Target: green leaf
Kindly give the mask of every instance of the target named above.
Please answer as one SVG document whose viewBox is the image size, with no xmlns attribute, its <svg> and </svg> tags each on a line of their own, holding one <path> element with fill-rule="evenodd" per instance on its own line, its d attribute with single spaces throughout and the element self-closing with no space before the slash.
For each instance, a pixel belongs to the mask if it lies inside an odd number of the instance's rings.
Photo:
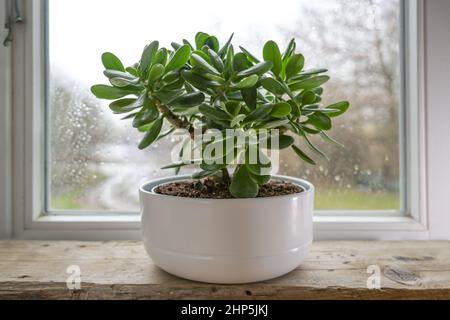
<svg viewBox="0 0 450 320">
<path fill-rule="evenodd" d="M 167 73 L 171 71 L 180 69 L 182 67 L 186 64 L 190 57 L 191 50 L 189 45 L 183 45 L 175 52 L 170 60 L 166 66 L 165 71 Z"/>
<path fill-rule="evenodd" d="M 230 45 L 228 49 L 228 50 L 225 61 L 224 74 L 225 77 L 231 77 L 234 73 L 234 61 L 233 63 L 234 57 L 234 49 L 232 45 Z"/>
<path fill-rule="evenodd" d="M 161 131 L 163 123 L 164 118 L 160 117 L 153 123 L 149 130 L 145 135 L 139 146 L 138 146 L 140 150 L 144 149 L 151 145 L 158 137 Z"/>
<path fill-rule="evenodd" d="M 204 115 L 204 116 L 213 120 L 219 120 L 219 121 L 223 120 L 227 120 L 227 121 L 231 120 L 229 115 L 223 111 L 216 108 L 213 108 L 207 105 L 204 104 L 199 107 L 200 112 Z"/>
<path fill-rule="evenodd" d="M 312 165 L 314 165 L 316 164 L 314 160 L 313 160 L 300 149 L 297 146 L 293 145 L 292 144 L 292 148 L 299 157 L 306 162 Z"/>
<path fill-rule="evenodd" d="M 258 185 L 255 181 L 251 179 L 251 176 L 246 165 L 243 165 L 238 168 L 237 172 L 233 175 L 232 182 L 230 186 L 230 193 L 236 198 L 254 198 L 258 195 L 259 189 Z"/>
<path fill-rule="evenodd" d="M 110 79 L 113 78 L 121 78 L 126 79 L 131 81 L 135 81 L 138 80 L 139 82 L 139 78 L 129 73 L 115 70 L 109 69 L 107 69 L 103 72 L 106 77 Z"/>
<path fill-rule="evenodd" d="M 224 64 L 221 58 L 217 53 L 210 49 L 209 50 L 208 48 L 207 53 L 214 67 L 220 72 L 222 72 L 224 69 Z"/>
<path fill-rule="evenodd" d="M 250 88 L 242 89 L 241 92 L 242 96 L 247 106 L 252 110 L 253 110 L 256 108 L 257 102 L 257 91 L 256 87 L 252 87 L 254 88 Z"/>
<path fill-rule="evenodd" d="M 112 100 L 119 99 L 135 92 L 127 89 L 114 87 L 106 85 L 95 85 L 91 87 L 91 91 L 97 98 L 101 99 Z"/>
<path fill-rule="evenodd" d="M 343 102 L 340 102 L 327 106 L 326 109 L 334 109 L 338 111 L 336 111 L 331 113 L 329 112 L 326 114 L 330 117 L 336 117 L 341 115 L 347 111 L 350 105 L 349 106 L 349 102 L 345 101 L 341 101 Z"/>
<path fill-rule="evenodd" d="M 149 83 L 152 84 L 157 81 L 163 76 L 165 69 L 163 65 L 158 63 L 156 64 L 155 64 L 151 67 L 148 78 Z"/>
<path fill-rule="evenodd" d="M 140 70 L 142 74 L 146 74 L 151 62 L 155 55 L 157 51 L 159 46 L 159 42 L 158 41 L 154 41 L 147 46 L 146 46 L 141 57 L 141 60 L 139 66 L 139 70 Z"/>
<path fill-rule="evenodd" d="M 262 79 L 261 80 L 261 85 L 268 91 L 276 95 L 282 95 L 286 93 L 285 89 L 281 83 L 277 80 L 273 78 L 269 77 Z"/>
<path fill-rule="evenodd" d="M 315 153 L 324 159 L 328 161 L 330 161 L 329 160 L 328 156 L 315 146 L 309 139 L 305 133 L 300 134 L 303 136 L 309 148 Z"/>
<path fill-rule="evenodd" d="M 328 135 L 326 132 L 322 131 L 320 131 L 320 135 L 323 140 L 327 142 L 333 143 L 342 148 L 345 148 L 345 146 L 341 143 L 336 140 Z"/>
<path fill-rule="evenodd" d="M 191 56 L 191 61 L 193 65 L 194 66 L 203 70 L 207 72 L 218 75 L 219 74 L 218 70 L 217 70 L 211 65 L 203 58 L 199 55 L 195 53 L 194 52 Z"/>
<path fill-rule="evenodd" d="M 154 93 L 157 98 L 164 104 L 169 104 L 177 98 L 184 94 L 184 90 L 182 89 L 177 89 L 173 90 L 161 90 Z"/>
<path fill-rule="evenodd" d="M 244 121 L 244 124 L 260 121 L 267 117 L 270 113 L 272 109 L 273 105 L 271 104 L 266 104 L 260 106 L 254 110 L 249 114 L 247 116 Z"/>
<path fill-rule="evenodd" d="M 152 60 L 152 64 L 160 64 L 164 66 L 165 65 L 167 61 L 168 53 L 166 48 L 160 48 L 154 56 Z"/>
<path fill-rule="evenodd" d="M 250 171 L 250 176 L 252 180 L 260 186 L 262 186 L 269 182 L 271 178 L 271 176 L 269 175 L 258 175 L 252 174 Z"/>
<path fill-rule="evenodd" d="M 124 107 L 128 106 L 135 102 L 138 99 L 130 98 L 125 98 L 127 99 L 123 99 L 112 102 L 109 106 L 112 111 L 117 114 L 126 113 L 130 112 L 128 111 L 130 110 L 124 110 Z"/>
<path fill-rule="evenodd" d="M 122 88 L 135 85 L 139 83 L 139 79 L 137 78 L 133 80 L 129 80 L 124 78 L 116 77 L 115 78 L 111 78 L 110 81 L 111 84 L 116 87 Z"/>
<path fill-rule="evenodd" d="M 285 149 L 289 147 L 293 144 L 295 140 L 293 137 L 286 135 L 278 135 L 274 137 L 276 138 L 274 139 L 278 139 L 278 144 L 277 149 L 280 150 Z M 275 149 L 275 146 L 272 146 L 272 142 L 271 141 L 272 136 L 268 136 L 270 137 L 267 140 L 267 149 Z"/>
<path fill-rule="evenodd" d="M 118 57 L 114 55 L 115 54 L 109 52 L 105 52 L 102 56 L 102 62 L 105 68 L 105 69 L 114 70 L 118 71 L 125 72 L 125 70 L 124 66 Z"/>
<path fill-rule="evenodd" d="M 321 130 L 330 130 L 332 127 L 332 125 L 330 117 L 323 113 L 319 111 L 317 111 L 312 114 L 308 116 L 308 120 L 305 122 L 312 125 Z"/>
<path fill-rule="evenodd" d="M 231 88 L 235 89 L 239 89 L 237 90 L 243 89 L 250 88 L 255 86 L 259 79 L 260 78 L 256 75 L 252 75 L 243 79 L 236 84 Z"/>
<path fill-rule="evenodd" d="M 270 113 L 271 116 L 277 118 L 284 118 L 290 114 L 292 110 L 291 106 L 289 103 L 285 102 L 281 102 L 274 104 L 274 105 Z"/>
<path fill-rule="evenodd" d="M 270 129 L 280 127 L 285 125 L 289 123 L 291 121 L 288 119 L 283 119 L 279 120 L 275 120 L 263 123 L 262 125 L 258 126 L 258 128 Z"/>
<path fill-rule="evenodd" d="M 171 108 L 172 107 L 179 107 L 190 108 L 199 105 L 204 102 L 205 98 L 204 94 L 200 92 L 193 92 L 195 93 L 190 93 L 179 97 L 170 103 Z"/>
<path fill-rule="evenodd" d="M 294 53 L 296 46 L 295 40 L 293 37 L 288 44 L 288 45 L 284 53 L 283 54 L 282 60 L 284 61 L 288 58 Z"/>
<path fill-rule="evenodd" d="M 232 100 L 225 102 L 225 110 L 230 114 L 234 116 L 238 115 L 241 109 L 241 105 L 239 101 L 235 101 Z"/>
<path fill-rule="evenodd" d="M 269 61 L 272 62 L 272 70 L 274 74 L 278 76 L 280 73 L 282 69 L 282 60 L 280 51 L 278 46 L 274 41 L 270 40 L 264 45 L 263 52 L 263 57 L 265 61 Z"/>
<path fill-rule="evenodd" d="M 196 49 L 199 50 L 203 47 L 210 36 L 209 35 L 209 34 L 202 32 L 198 32 L 195 37 L 195 39 Z"/>
<path fill-rule="evenodd" d="M 220 51 L 219 50 L 219 42 L 217 38 L 218 37 L 213 36 L 209 36 L 206 40 L 204 44 L 204 45 L 208 46 L 208 47 L 216 52 Z"/>
<path fill-rule="evenodd" d="M 296 54 L 288 58 L 288 59 L 286 67 L 286 79 L 288 79 L 297 74 L 303 69 L 305 60 L 303 55 L 301 54 Z"/>
<path fill-rule="evenodd" d="M 183 78 L 193 86 L 197 88 L 198 89 L 203 90 L 211 88 L 220 87 L 221 85 L 219 82 L 215 81 L 211 81 L 204 78 L 199 75 L 196 74 L 191 71 L 185 70 L 184 69 L 181 73 Z"/>
<path fill-rule="evenodd" d="M 317 98 L 316 94 L 312 91 L 303 91 L 302 94 L 302 103 L 303 105 L 307 105 L 312 104 L 316 102 Z"/>
<path fill-rule="evenodd" d="M 243 53 L 241 52 L 234 55 L 234 69 L 237 73 L 238 72 L 245 70 L 249 68 L 253 65 L 247 58 L 247 56 Z"/>
<path fill-rule="evenodd" d="M 224 58 L 228 51 L 228 49 L 230 45 L 234 35 L 234 33 L 232 33 L 230 37 L 223 47 L 219 50 L 218 55 L 222 58 Z"/>
<path fill-rule="evenodd" d="M 330 79 L 330 78 L 331 77 L 323 75 L 325 76 L 317 76 L 310 78 L 309 78 L 302 80 L 297 81 L 290 84 L 289 87 L 292 91 L 305 90 L 310 90 L 320 86 L 325 83 Z"/>
<path fill-rule="evenodd" d="M 243 47 L 241 46 L 238 47 L 241 49 L 241 50 L 247 57 L 251 62 L 256 63 L 260 63 L 259 59 L 256 58 L 256 57 Z"/>
<path fill-rule="evenodd" d="M 133 121 L 133 127 L 138 128 L 149 124 L 153 122 L 158 118 L 159 114 L 159 113 L 156 107 L 152 102 L 151 104 L 147 104 L 147 106 L 143 108 L 142 109 L 136 116 Z"/>
<path fill-rule="evenodd" d="M 255 74 L 257 75 L 261 75 L 265 73 L 271 69 L 273 64 L 269 61 L 263 61 L 265 62 L 261 62 L 251 67 L 250 68 L 240 72 L 236 75 L 239 77 L 245 77 L 250 76 Z"/>
<path fill-rule="evenodd" d="M 304 70 L 298 75 L 301 76 L 307 76 L 314 75 L 327 72 L 328 70 L 329 69 L 325 69 L 321 68 L 322 69 L 312 69 Z"/>
</svg>

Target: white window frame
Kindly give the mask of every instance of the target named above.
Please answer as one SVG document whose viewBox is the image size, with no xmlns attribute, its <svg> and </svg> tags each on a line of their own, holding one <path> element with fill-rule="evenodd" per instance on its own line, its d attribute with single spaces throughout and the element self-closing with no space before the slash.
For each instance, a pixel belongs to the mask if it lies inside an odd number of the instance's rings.
<svg viewBox="0 0 450 320">
<path fill-rule="evenodd" d="M 16 26 L 13 48 L 2 48 L 0 60 L 0 96 L 6 108 L 0 109 L 0 150 L 6 150 L 5 157 L 0 156 L 0 237 L 12 235 L 16 238 L 29 239 L 80 239 L 85 240 L 140 239 L 140 217 L 135 214 L 87 214 L 53 215 L 45 212 L 44 197 L 45 143 L 44 134 L 45 100 L 45 50 L 45 24 L 43 20 L 45 9 L 45 0 L 23 1 L 26 24 Z M 406 137 L 402 144 L 407 147 L 400 157 L 408 163 L 401 175 L 405 185 L 406 198 L 402 206 L 402 212 L 317 212 L 314 218 L 314 239 L 409 239 L 450 238 L 450 228 L 445 232 L 439 222 L 450 225 L 450 218 L 442 213 L 433 214 L 435 231 L 431 229 L 429 221 L 429 180 L 426 174 L 434 174 L 440 180 L 436 172 L 430 169 L 430 163 L 436 162 L 437 154 L 429 154 L 428 143 L 435 133 L 430 138 L 427 120 L 440 120 L 434 113 L 430 118 L 430 106 L 440 101 L 427 100 L 426 91 L 426 56 L 425 37 L 428 33 L 425 29 L 426 7 L 430 1 L 418 0 L 404 0 L 405 37 L 402 50 L 405 57 L 402 67 L 404 74 L 404 102 L 408 109 L 400 127 Z M 449 73 L 441 75 L 441 79 L 450 83 Z M 449 116 L 450 112 L 439 109 L 440 114 Z M 449 90 L 443 90 L 444 99 L 449 97 Z M 444 196 L 433 200 L 441 203 L 445 200 Z M 440 185 L 450 187 L 450 182 L 445 182 Z M 450 152 L 446 152 L 446 159 L 450 160 Z M 448 125 L 446 131 L 450 138 L 450 130 Z M 4 7 L 4 0 L 0 0 L 0 6 Z M 448 165 L 446 175 L 450 176 Z M 450 44 L 447 48 L 450 57 Z"/>
</svg>

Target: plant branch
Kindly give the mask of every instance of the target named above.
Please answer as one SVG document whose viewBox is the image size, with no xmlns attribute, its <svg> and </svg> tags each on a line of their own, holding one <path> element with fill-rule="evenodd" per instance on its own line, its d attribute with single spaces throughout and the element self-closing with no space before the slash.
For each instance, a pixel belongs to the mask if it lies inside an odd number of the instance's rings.
<svg viewBox="0 0 450 320">
<path fill-rule="evenodd" d="M 157 99 L 155 99 L 155 104 L 158 109 L 160 113 L 162 113 L 167 120 L 174 128 L 181 129 L 187 129 L 190 135 L 192 140 L 194 140 L 194 130 L 190 123 L 184 120 L 183 120 L 174 114 L 167 106 L 163 104 Z"/>
</svg>

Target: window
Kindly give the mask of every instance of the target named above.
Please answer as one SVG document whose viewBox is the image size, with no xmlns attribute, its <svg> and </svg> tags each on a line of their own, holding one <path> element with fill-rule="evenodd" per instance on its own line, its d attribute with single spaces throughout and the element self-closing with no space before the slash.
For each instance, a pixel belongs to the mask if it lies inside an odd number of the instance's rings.
<svg viewBox="0 0 450 320">
<path fill-rule="evenodd" d="M 317 141 L 330 158 L 313 167 L 300 163 L 289 153 L 283 154 L 279 173 L 307 178 L 317 186 L 316 213 L 314 224 L 316 239 L 423 239 L 428 236 L 427 211 L 427 133 L 433 126 L 425 127 L 425 96 L 423 2 L 419 0 L 351 0 L 320 0 L 316 1 L 282 0 L 283 6 L 278 10 L 270 0 L 260 0 L 256 9 L 249 1 L 229 0 L 230 7 L 239 6 L 240 10 L 220 11 L 200 0 L 194 2 L 202 8 L 177 0 L 156 3 L 142 0 L 93 0 L 88 3 L 72 0 L 37 0 L 22 2 L 26 24 L 16 26 L 11 51 L 11 108 L 12 120 L 0 118 L 11 130 L 11 169 L 1 163 L 3 172 L 10 173 L 14 232 L 20 237 L 48 239 L 135 239 L 140 237 L 139 210 L 137 187 L 143 181 L 173 172 L 158 169 L 169 162 L 172 141 L 168 138 L 151 150 L 139 151 L 136 146 L 141 137 L 125 122 L 112 115 L 107 105 L 95 99 L 89 92 L 90 85 L 103 82 L 100 54 L 104 51 L 116 52 L 127 65 L 136 62 L 143 47 L 154 39 L 159 39 L 163 45 L 170 46 L 170 42 L 193 37 L 197 30 L 206 30 L 217 35 L 222 41 L 235 31 L 235 40 L 260 56 L 256 49 L 267 39 L 287 43 L 293 35 L 306 57 L 308 66 L 327 66 L 333 79 L 328 86 L 326 100 L 351 100 L 352 108 L 335 126 L 331 135 L 346 145 L 345 149 Z M 162 21 L 168 15 L 176 24 L 177 28 L 162 28 Z"/>
<path fill-rule="evenodd" d="M 100 57 L 102 51 L 113 51 L 130 65 L 138 60 L 141 48 L 156 38 L 165 46 L 170 46 L 170 42 L 193 38 L 196 31 L 203 30 L 216 35 L 223 41 L 234 31 L 236 42 L 259 54 L 264 42 L 270 39 L 286 43 L 295 36 L 300 51 L 305 54 L 307 66 L 326 66 L 330 71 L 332 80 L 326 88 L 325 101 L 350 100 L 352 111 L 337 122 L 331 134 L 346 146 L 342 148 L 316 141 L 330 157 L 330 162 L 321 161 L 315 168 L 301 162 L 289 151 L 282 154 L 280 174 L 304 178 L 314 183 L 318 191 L 316 195 L 316 208 L 320 210 L 399 211 L 403 205 L 404 188 L 401 140 L 402 142 L 401 120 L 404 115 L 402 104 L 401 54 L 402 10 L 401 1 L 361 0 L 341 1 L 329 0 L 311 1 L 285 0 L 279 8 L 274 7 L 272 0 L 258 0 L 258 7 L 251 1 L 230 0 L 220 10 L 204 1 L 191 2 L 172 0 L 163 2 L 107 0 L 92 0 L 87 4 L 74 0 L 48 0 L 47 33 L 48 49 L 47 98 L 46 105 L 48 117 L 47 127 L 47 208 L 48 212 L 90 211 L 137 212 L 139 207 L 137 186 L 146 180 L 174 173 L 158 169 L 170 162 L 171 140 L 165 139 L 147 151 L 139 151 L 136 146 L 141 137 L 127 122 L 121 121 L 108 110 L 107 105 L 94 99 L 89 90 L 90 85 L 104 82 Z M 164 27 L 167 16 L 174 27 Z"/>
</svg>

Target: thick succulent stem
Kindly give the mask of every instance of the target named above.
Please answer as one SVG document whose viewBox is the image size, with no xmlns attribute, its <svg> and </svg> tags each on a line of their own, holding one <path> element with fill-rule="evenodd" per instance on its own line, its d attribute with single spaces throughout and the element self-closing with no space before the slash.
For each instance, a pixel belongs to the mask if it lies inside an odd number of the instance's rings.
<svg viewBox="0 0 450 320">
<path fill-rule="evenodd" d="M 223 168 L 222 171 L 222 179 L 224 184 L 226 185 L 230 185 L 231 183 L 231 179 L 228 171 L 227 168 Z"/>
<path fill-rule="evenodd" d="M 159 100 L 155 99 L 155 104 L 161 114 L 165 115 L 164 116 L 167 120 L 174 128 L 181 129 L 187 129 L 192 139 L 194 139 L 194 130 L 190 123 L 184 120 L 183 120 L 173 113 L 166 105 L 162 104 Z"/>
</svg>

